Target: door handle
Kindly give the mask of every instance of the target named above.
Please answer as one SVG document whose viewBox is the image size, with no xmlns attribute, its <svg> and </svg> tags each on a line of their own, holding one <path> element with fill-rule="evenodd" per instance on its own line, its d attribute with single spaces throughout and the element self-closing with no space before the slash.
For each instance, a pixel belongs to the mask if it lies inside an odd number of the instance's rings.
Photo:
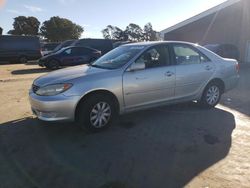
<svg viewBox="0 0 250 188">
<path fill-rule="evenodd" d="M 169 71 L 165 73 L 165 76 L 170 77 L 174 75 L 174 73 L 170 71 Z"/>
</svg>

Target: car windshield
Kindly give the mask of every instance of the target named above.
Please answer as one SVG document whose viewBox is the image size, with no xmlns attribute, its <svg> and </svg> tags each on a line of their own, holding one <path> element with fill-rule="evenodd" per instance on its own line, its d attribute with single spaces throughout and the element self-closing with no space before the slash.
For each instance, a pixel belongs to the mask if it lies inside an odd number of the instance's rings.
<svg viewBox="0 0 250 188">
<path fill-rule="evenodd" d="M 106 69 L 117 69 L 122 67 L 123 66 L 138 54 L 144 47 L 145 46 L 121 46 L 111 51 L 105 55 L 100 58 L 96 61 L 91 64 L 91 66 Z"/>
</svg>

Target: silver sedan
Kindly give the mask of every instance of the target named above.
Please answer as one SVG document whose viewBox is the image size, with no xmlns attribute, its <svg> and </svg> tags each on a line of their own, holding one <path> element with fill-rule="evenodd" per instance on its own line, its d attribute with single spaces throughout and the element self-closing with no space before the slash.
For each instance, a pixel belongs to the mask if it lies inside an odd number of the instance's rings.
<svg viewBox="0 0 250 188">
<path fill-rule="evenodd" d="M 108 127 L 116 115 L 143 109 L 164 105 L 190 101 L 197 101 L 203 106 L 209 108 L 216 106 L 220 100 L 222 94 L 227 91 L 235 87 L 239 79 L 239 66 L 236 60 L 222 58 L 210 51 L 198 45 L 184 42 L 146 42 L 123 45 L 113 50 L 100 58 L 91 64 L 55 71 L 39 78 L 35 80 L 29 93 L 31 108 L 35 115 L 40 119 L 46 121 L 76 121 L 85 128 L 96 131 Z"/>
</svg>

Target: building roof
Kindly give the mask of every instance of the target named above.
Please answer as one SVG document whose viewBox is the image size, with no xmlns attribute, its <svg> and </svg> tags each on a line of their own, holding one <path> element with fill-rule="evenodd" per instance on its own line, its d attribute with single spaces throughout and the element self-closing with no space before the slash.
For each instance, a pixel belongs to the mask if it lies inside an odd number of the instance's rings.
<svg viewBox="0 0 250 188">
<path fill-rule="evenodd" d="M 225 2 L 208 10 L 197 15 L 186 20 L 179 23 L 164 30 L 163 30 L 160 32 L 161 34 L 162 35 L 166 33 L 168 33 L 172 31 L 180 28 L 191 23 L 201 19 L 207 16 L 217 12 L 236 3 L 240 2 L 242 0 L 229 0 Z"/>
</svg>

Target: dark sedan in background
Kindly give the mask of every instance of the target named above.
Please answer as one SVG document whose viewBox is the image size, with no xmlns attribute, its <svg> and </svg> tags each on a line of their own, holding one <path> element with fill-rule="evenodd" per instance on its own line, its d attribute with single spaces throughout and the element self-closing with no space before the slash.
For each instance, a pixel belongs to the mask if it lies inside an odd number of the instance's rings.
<svg viewBox="0 0 250 188">
<path fill-rule="evenodd" d="M 66 47 L 68 48 L 63 48 L 55 53 L 45 56 L 39 60 L 39 65 L 50 69 L 56 69 L 60 67 L 68 66 L 72 66 L 84 64 L 87 64 L 97 59 L 101 56 L 101 51 L 92 48 L 86 47 Z"/>
</svg>

